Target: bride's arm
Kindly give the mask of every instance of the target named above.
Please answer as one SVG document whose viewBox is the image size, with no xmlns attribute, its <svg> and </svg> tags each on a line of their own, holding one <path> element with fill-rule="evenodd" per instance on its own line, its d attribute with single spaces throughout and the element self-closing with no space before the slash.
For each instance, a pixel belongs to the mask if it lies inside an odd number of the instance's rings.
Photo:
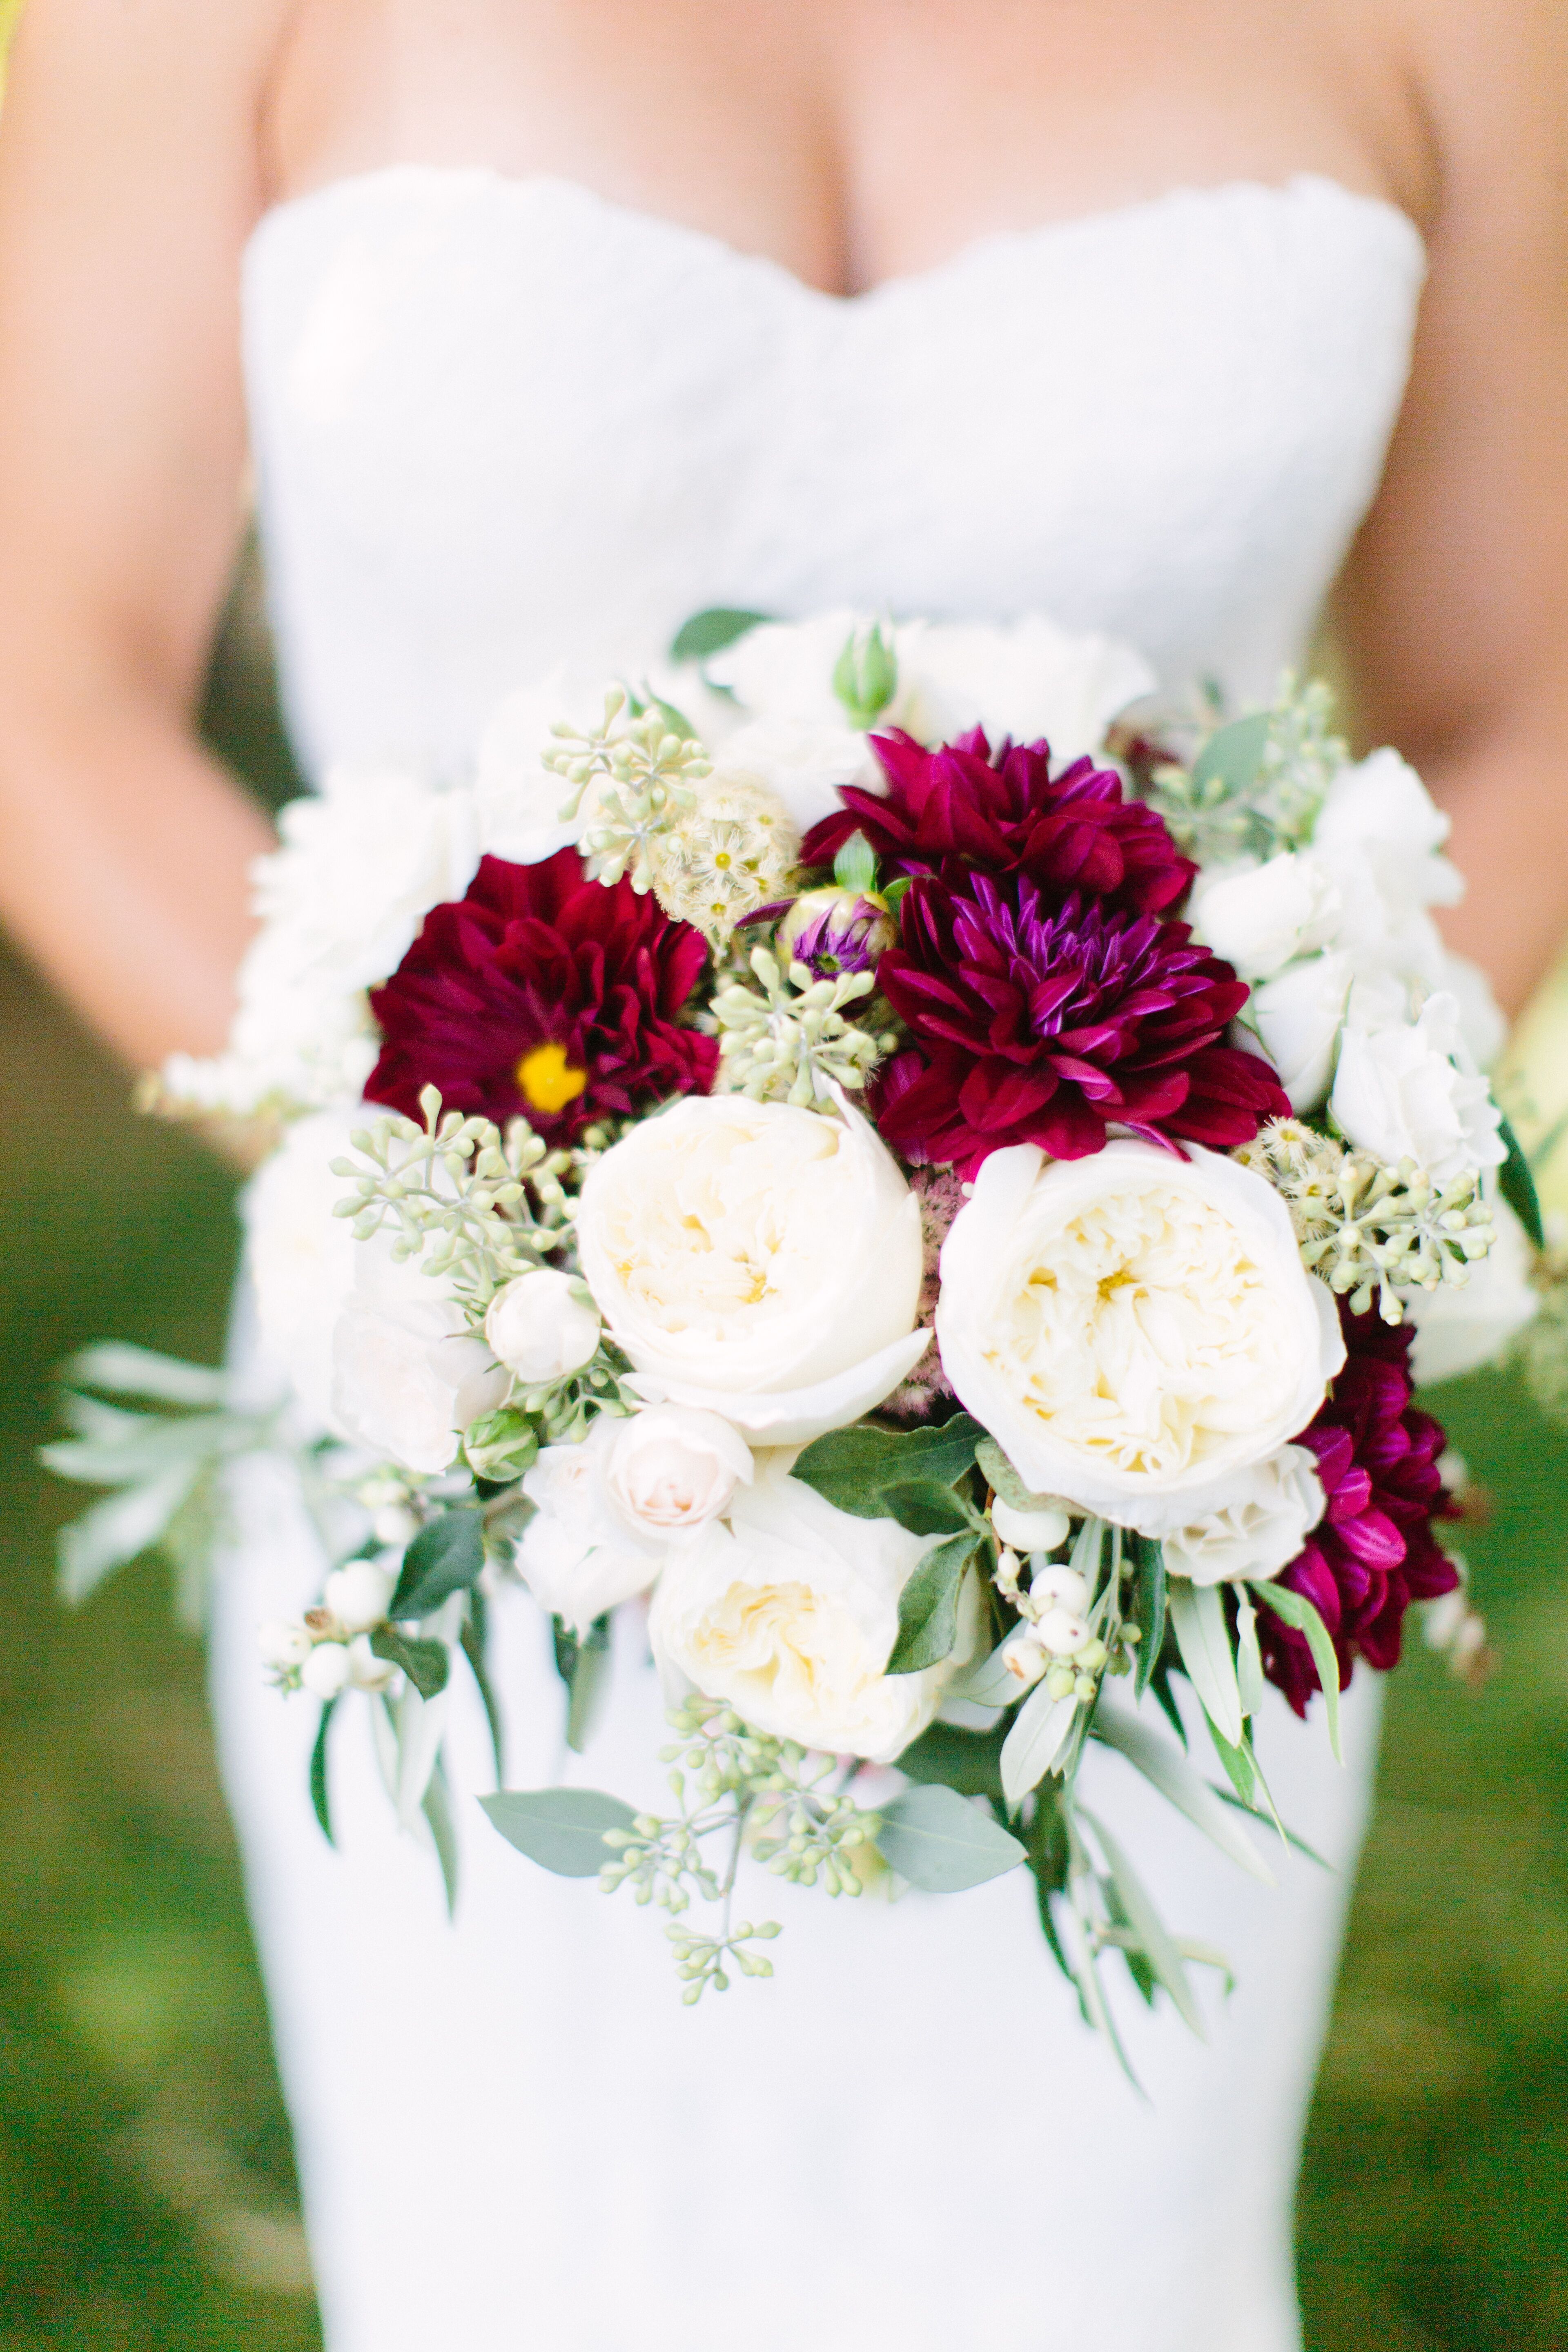
<svg viewBox="0 0 1568 2352">
<path fill-rule="evenodd" d="M 257 112 L 279 6 L 267 0 L 32 0 L 19 31 L 0 130 L 0 920 L 96 1028 L 132 1064 L 152 1065 L 175 1045 L 209 1050 L 221 1041 L 231 1005 L 231 976 L 249 929 L 246 867 L 270 837 L 265 819 L 195 740 L 191 719 L 239 529 L 244 452 L 236 292 L 240 246 L 259 208 Z"/>
<path fill-rule="evenodd" d="M 1412 383 L 1383 489 L 1342 584 L 1342 620 L 1366 735 L 1403 748 L 1453 817 L 1452 854 L 1469 881 L 1466 903 L 1444 921 L 1452 943 L 1485 964 L 1509 1009 L 1519 1009 L 1568 934 L 1568 20 L 1554 0 L 1446 0 L 1417 14 L 1423 47 L 1415 58 L 1438 155 L 1440 195 Z"/>
</svg>

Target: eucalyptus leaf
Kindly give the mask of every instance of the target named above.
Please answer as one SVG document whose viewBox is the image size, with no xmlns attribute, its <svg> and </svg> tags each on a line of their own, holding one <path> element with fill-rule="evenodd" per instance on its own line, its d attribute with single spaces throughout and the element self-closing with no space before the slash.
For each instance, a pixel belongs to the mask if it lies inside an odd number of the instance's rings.
<svg viewBox="0 0 1568 2352">
<path fill-rule="evenodd" d="M 1274 1875 L 1219 1797 L 1182 1752 L 1148 1726 L 1102 1699 L 1095 1717 L 1093 1735 L 1122 1756 L 1226 1855 L 1265 1885 L 1276 1885 Z"/>
<path fill-rule="evenodd" d="M 485 1561 L 480 1512 L 469 1505 L 444 1512 L 418 1531 L 408 1546 L 386 1614 L 395 1622 L 427 1617 L 453 1593 L 471 1587 L 478 1580 Z"/>
<path fill-rule="evenodd" d="M 963 1414 L 938 1427 L 895 1433 L 864 1425 L 833 1432 L 805 1447 L 791 1473 L 844 1512 L 868 1518 L 895 1516 L 884 1498 L 900 1487 L 922 1487 L 928 1481 L 951 1489 L 973 1465 L 981 1425 Z"/>
<path fill-rule="evenodd" d="M 632 1807 L 618 1799 L 600 1791 L 573 1788 L 556 1788 L 540 1790 L 502 1792 L 479 1800 L 496 1830 L 514 1847 L 553 1874 L 572 1877 L 593 1877 L 613 1858 L 616 1851 L 605 1843 L 605 1832 L 630 1832 L 637 1817 Z"/>
<path fill-rule="evenodd" d="M 1239 1691 L 1222 1594 L 1217 1587 L 1199 1587 L 1182 1578 L 1170 1582 L 1167 1597 L 1168 1612 L 1184 1669 L 1209 1717 L 1233 1747 L 1240 1745 L 1243 1721 Z"/>
<path fill-rule="evenodd" d="M 1268 746 L 1273 714 L 1266 711 L 1247 715 L 1215 730 L 1199 754 L 1192 769 L 1192 784 L 1198 789 L 1218 783 L 1227 794 L 1240 794 L 1256 782 Z"/>
<path fill-rule="evenodd" d="M 1341 1689 L 1337 1653 L 1325 1623 L 1313 1603 L 1303 1595 L 1275 1583 L 1258 1583 L 1253 1589 L 1257 1598 L 1273 1610 L 1286 1623 L 1303 1633 L 1309 1643 L 1324 1695 L 1331 1750 L 1337 1761 L 1343 1762 L 1341 1737 L 1340 1696 Z"/>
<path fill-rule="evenodd" d="M 944 1894 L 964 1891 L 1012 1870 L 1026 1860 L 1026 1847 L 986 1812 L 946 1785 L 930 1784 L 910 1790 L 882 1809 L 876 1843 L 886 1863 L 910 1885 L 926 1892 Z"/>
<path fill-rule="evenodd" d="M 1053 1701 L 1043 1681 L 1036 1686 L 1018 1714 L 1002 1748 L 1000 1762 L 1005 1801 L 1015 1811 L 1058 1761 L 1071 1738 L 1079 1707 L 1073 1696 Z"/>
<path fill-rule="evenodd" d="M 1134 1695 L 1142 1699 L 1154 1673 L 1163 1645 L 1167 1611 L 1167 1589 L 1163 1542 L 1136 1532 L 1131 1537 L 1136 1570 L 1135 1593 L 1135 1621 L 1141 1633 L 1134 1677 Z"/>
<path fill-rule="evenodd" d="M 1000 1800 L 1003 1794 L 999 1759 L 1003 1734 L 998 1730 L 978 1733 L 937 1720 L 896 1759 L 897 1769 L 921 1784 L 940 1783 L 965 1797 L 983 1796 Z"/>
<path fill-rule="evenodd" d="M 92 1346 L 72 1357 L 63 1370 L 66 1379 L 113 1393 L 130 1394 L 189 1406 L 222 1406 L 228 1396 L 228 1379 L 223 1370 L 196 1365 L 129 1343 L 109 1342 Z"/>
<path fill-rule="evenodd" d="M 1498 1177 L 1499 1188 L 1505 1202 L 1514 1211 L 1537 1250 L 1546 1247 L 1541 1206 L 1530 1162 L 1510 1121 L 1505 1115 L 1500 1123 L 1500 1136 L 1508 1153 Z"/>
<path fill-rule="evenodd" d="M 957 1640 L 959 1594 L 978 1538 L 967 1530 L 934 1546 L 919 1562 L 900 1593 L 898 1634 L 885 1671 L 890 1675 L 915 1673 L 936 1664 L 952 1654 Z"/>
<path fill-rule="evenodd" d="M 1179 1952 L 1152 1900 L 1113 1833 L 1096 1816 L 1080 1807 L 1081 1817 L 1092 1829 L 1118 1891 L 1127 1921 L 1136 1935 L 1143 1956 L 1157 1979 L 1170 1996 L 1180 2015 L 1199 2040 L 1207 2040 L 1204 2021 Z"/>
<path fill-rule="evenodd" d="M 446 1687 L 450 1669 L 450 1652 L 443 1641 L 409 1638 L 390 1624 L 376 1628 L 370 1635 L 371 1650 L 377 1658 L 399 1667 L 422 1700 L 432 1699 Z"/>
<path fill-rule="evenodd" d="M 670 646 L 670 658 L 677 663 L 701 663 L 740 639 L 755 627 L 767 622 L 771 616 L 742 608 L 707 608 L 689 617 L 678 632 Z"/>
</svg>

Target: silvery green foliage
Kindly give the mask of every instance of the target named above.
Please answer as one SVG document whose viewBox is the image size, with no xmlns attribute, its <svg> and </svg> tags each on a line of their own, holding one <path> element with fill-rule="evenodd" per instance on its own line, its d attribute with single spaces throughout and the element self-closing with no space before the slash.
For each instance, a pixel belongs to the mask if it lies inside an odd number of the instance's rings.
<svg viewBox="0 0 1568 2352">
<path fill-rule="evenodd" d="M 1274 1185 L 1289 1209 L 1306 1265 L 1361 1314 L 1376 1300 L 1383 1320 L 1396 1326 L 1405 1318 L 1400 1289 L 1435 1290 L 1443 1283 L 1463 1286 L 1470 1265 L 1489 1254 L 1496 1233 L 1491 1209 L 1482 1195 L 1480 1175 L 1473 1170 L 1440 1186 L 1408 1160 L 1393 1169 L 1295 1120 L 1276 1120 L 1235 1155 Z"/>
<path fill-rule="evenodd" d="M 750 957 L 750 968 L 761 987 L 753 988 L 738 979 L 714 995 L 711 1011 L 718 1024 L 724 1085 L 753 1100 L 784 1100 L 801 1108 L 833 1103 L 834 1088 L 862 1089 L 889 1042 L 851 1024 L 844 1009 L 871 995 L 875 982 L 870 971 L 816 981 L 805 966 L 795 961 L 783 971 L 775 956 L 759 946 Z"/>
<path fill-rule="evenodd" d="M 624 687 L 609 689 L 600 728 L 584 735 L 564 721 L 554 730 L 558 741 L 544 754 L 544 766 L 562 776 L 569 789 L 561 812 L 563 823 L 576 818 L 588 800 L 579 846 L 594 877 L 608 885 L 626 876 L 639 895 L 653 887 L 658 845 L 670 826 L 696 804 L 694 784 L 711 772 L 708 753 L 680 715 L 660 700 L 636 706 Z"/>
<path fill-rule="evenodd" d="M 1156 766 L 1143 795 L 1163 816 L 1182 850 L 1203 865 L 1267 858 L 1300 847 L 1311 838 L 1329 785 L 1349 757 L 1346 744 L 1331 731 L 1334 696 L 1321 680 L 1301 685 L 1292 673 L 1285 673 L 1273 709 L 1221 724 L 1212 709 L 1201 740 L 1187 764 L 1172 761 Z"/>
</svg>

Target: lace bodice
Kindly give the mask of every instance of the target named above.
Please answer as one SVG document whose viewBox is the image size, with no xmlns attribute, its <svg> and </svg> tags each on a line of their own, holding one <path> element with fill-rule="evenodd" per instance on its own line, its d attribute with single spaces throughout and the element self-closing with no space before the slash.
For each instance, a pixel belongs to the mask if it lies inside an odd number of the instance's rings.
<svg viewBox="0 0 1568 2352">
<path fill-rule="evenodd" d="M 288 709 L 306 765 L 389 756 L 459 768 L 500 698 L 560 657 L 624 663 L 658 653 L 689 612 L 726 603 L 787 616 L 835 603 L 978 619 L 1035 610 L 1134 640 L 1173 685 L 1212 672 L 1239 694 L 1263 693 L 1301 645 L 1375 486 L 1404 386 L 1425 254 L 1415 226 L 1394 207 L 1315 177 L 1175 193 L 1117 211 L 983 240 L 944 265 L 846 300 L 810 289 L 775 264 L 554 179 L 509 180 L 488 171 L 397 166 L 337 184 L 273 211 L 253 238 L 246 275 L 247 367 L 263 521 Z"/>
</svg>

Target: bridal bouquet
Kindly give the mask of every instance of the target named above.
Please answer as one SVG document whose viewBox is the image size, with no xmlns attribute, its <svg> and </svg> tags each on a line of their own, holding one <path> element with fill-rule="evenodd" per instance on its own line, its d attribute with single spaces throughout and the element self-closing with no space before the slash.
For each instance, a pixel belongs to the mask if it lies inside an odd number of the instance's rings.
<svg viewBox="0 0 1568 2352">
<path fill-rule="evenodd" d="M 1251 1733 L 1270 1683 L 1300 1716 L 1320 1693 L 1330 1741 L 1353 1667 L 1394 1667 L 1409 1604 L 1462 1656 L 1480 1639 L 1448 1535 L 1459 1478 L 1412 1384 L 1490 1352 L 1529 1315 L 1533 1193 L 1481 1069 L 1500 1041 L 1483 982 L 1443 951 L 1429 909 L 1458 895 L 1440 815 L 1394 751 L 1352 762 L 1315 688 L 1228 721 L 1208 700 L 1162 707 L 1136 655 L 1033 619 L 996 628 L 711 613 L 683 630 L 669 666 L 592 688 L 560 672 L 502 707 L 466 778 L 344 772 L 284 813 L 227 1054 L 163 1072 L 164 1103 L 287 1123 L 245 1207 L 264 1360 L 281 1369 L 277 1396 L 121 1348 L 89 1351 L 56 1467 L 121 1490 L 67 1535 L 69 1590 L 157 1539 L 188 1560 L 205 1535 L 213 1476 L 247 1447 L 294 1455 L 331 1561 L 316 1606 L 261 1633 L 272 1678 L 321 1704 L 312 1792 L 330 1835 L 329 1726 L 346 1705 L 369 1707 L 395 1802 L 456 1868 L 441 1725 L 451 1677 L 471 1672 L 496 1719 L 485 1660 L 486 1604 L 519 1580 L 551 1620 L 572 1747 L 590 1740 L 615 1612 L 635 1612 L 667 1696 L 668 1811 L 577 1785 L 485 1797 L 494 1828 L 538 1864 L 660 1906 L 688 1998 L 771 1968 L 759 1947 L 778 1930 L 731 1916 L 741 1865 L 853 1896 L 869 1885 L 952 1894 L 1018 1867 L 1033 1873 L 1044 1932 L 1090 2020 L 1114 2033 L 1100 1965 L 1111 1952 L 1198 2027 L 1189 1967 L 1223 1958 L 1163 1924 L 1120 1840 L 1076 1794 L 1087 1742 L 1108 1742 L 1245 1869 L 1269 1875 L 1246 1820 L 1278 1825 Z M 1213 1767 L 1187 1752 L 1179 1677 L 1208 1728 Z M 92 1389 L 142 1391 L 170 1412 L 106 1404 Z"/>
</svg>

